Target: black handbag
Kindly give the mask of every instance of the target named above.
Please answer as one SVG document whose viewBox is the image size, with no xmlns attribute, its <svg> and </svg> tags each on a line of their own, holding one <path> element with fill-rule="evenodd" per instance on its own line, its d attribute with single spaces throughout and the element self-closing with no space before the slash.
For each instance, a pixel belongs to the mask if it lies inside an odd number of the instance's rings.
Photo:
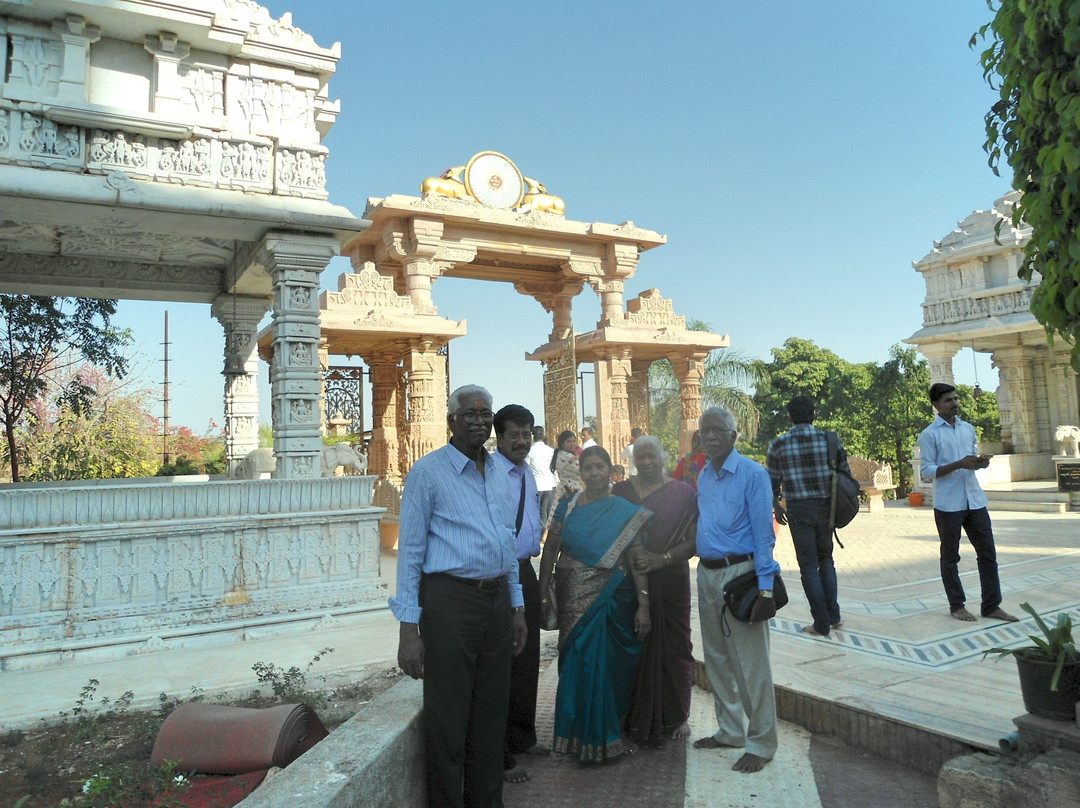
<svg viewBox="0 0 1080 808">
<path fill-rule="evenodd" d="M 721 616 L 723 621 L 724 613 L 730 611 L 733 617 L 743 622 L 749 622 L 751 612 L 759 591 L 758 578 L 756 570 L 752 570 L 731 580 L 723 587 L 722 594 L 724 605 Z M 773 599 L 777 612 L 789 602 L 787 591 L 779 573 L 775 573 L 773 581 Z"/>
<path fill-rule="evenodd" d="M 834 529 L 846 527 L 860 511 L 860 485 L 849 473 L 842 471 L 838 468 L 838 452 L 839 440 L 836 432 L 826 432 L 828 447 L 828 460 L 832 475 L 830 519 Z"/>
<path fill-rule="evenodd" d="M 547 592 L 543 593 L 546 597 L 541 600 L 541 628 L 550 631 L 558 629 L 558 609 L 555 591 L 554 574 L 552 580 Z"/>
</svg>

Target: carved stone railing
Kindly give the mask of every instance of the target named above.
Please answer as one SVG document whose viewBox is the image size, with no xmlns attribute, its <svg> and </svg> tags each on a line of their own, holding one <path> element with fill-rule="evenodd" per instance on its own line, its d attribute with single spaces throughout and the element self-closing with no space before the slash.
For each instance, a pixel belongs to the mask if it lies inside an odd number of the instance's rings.
<svg viewBox="0 0 1080 808">
<path fill-rule="evenodd" d="M 372 476 L 283 480 L 97 485 L 58 488 L 22 487 L 0 491 L 0 668 L 29 667 L 114 648 L 124 653 L 173 646 L 208 634 L 307 620 L 386 607 L 379 575 L 379 508 L 372 506 Z"/>
</svg>

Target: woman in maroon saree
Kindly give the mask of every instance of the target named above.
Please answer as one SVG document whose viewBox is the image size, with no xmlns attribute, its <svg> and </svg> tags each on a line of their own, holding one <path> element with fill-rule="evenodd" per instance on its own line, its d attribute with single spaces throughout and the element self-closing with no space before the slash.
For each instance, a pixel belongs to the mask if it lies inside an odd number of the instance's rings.
<svg viewBox="0 0 1080 808">
<path fill-rule="evenodd" d="M 666 737 L 687 738 L 692 681 L 693 661 L 690 628 L 690 583 L 688 559 L 694 555 L 697 512 L 696 491 L 686 483 L 669 479 L 665 475 L 663 447 L 655 436 L 641 436 L 634 443 L 635 476 L 614 486 L 612 493 L 655 513 L 644 551 L 635 562 L 639 572 L 647 572 L 652 631 L 645 641 L 637 675 L 634 699 L 626 724 L 628 735 L 641 745 L 662 746 Z"/>
</svg>

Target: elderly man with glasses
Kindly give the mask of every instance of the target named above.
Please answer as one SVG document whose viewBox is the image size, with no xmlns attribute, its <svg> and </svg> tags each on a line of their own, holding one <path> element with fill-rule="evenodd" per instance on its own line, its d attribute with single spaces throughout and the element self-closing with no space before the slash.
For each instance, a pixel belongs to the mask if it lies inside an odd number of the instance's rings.
<svg viewBox="0 0 1080 808">
<path fill-rule="evenodd" d="M 435 808 L 502 808 L 503 743 L 506 726 L 512 656 L 525 646 L 526 631 L 515 541 L 515 504 L 507 473 L 499 469 L 484 447 L 494 420 L 491 395 L 482 387 L 465 386 L 453 392 L 447 405 L 451 442 L 419 459 L 408 473 L 402 495 L 398 555 L 397 590 L 389 605 L 400 622 L 398 664 L 410 677 L 424 679 L 424 729 L 429 807 Z"/>
</svg>

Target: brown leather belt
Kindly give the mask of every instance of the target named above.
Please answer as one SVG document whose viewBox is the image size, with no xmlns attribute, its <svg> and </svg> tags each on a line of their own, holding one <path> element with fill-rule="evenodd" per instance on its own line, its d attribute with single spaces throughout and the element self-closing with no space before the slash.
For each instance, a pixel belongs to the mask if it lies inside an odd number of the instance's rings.
<svg viewBox="0 0 1080 808">
<path fill-rule="evenodd" d="M 753 559 L 753 553 L 732 555 L 719 558 L 699 558 L 699 564 L 708 569 L 719 569 L 724 568 L 746 561 Z"/>
<path fill-rule="evenodd" d="M 424 573 L 428 578 L 443 578 L 454 582 L 471 586 L 483 591 L 499 589 L 506 581 L 506 575 L 489 579 L 476 579 L 466 578 L 443 572 L 437 572 L 433 573 Z"/>
</svg>

